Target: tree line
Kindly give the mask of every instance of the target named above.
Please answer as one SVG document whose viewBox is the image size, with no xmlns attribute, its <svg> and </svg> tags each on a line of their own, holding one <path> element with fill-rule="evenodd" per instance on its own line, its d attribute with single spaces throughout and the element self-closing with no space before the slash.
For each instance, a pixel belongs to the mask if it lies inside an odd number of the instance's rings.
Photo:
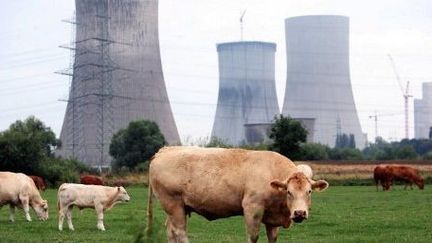
<svg viewBox="0 0 432 243">
<path fill-rule="evenodd" d="M 269 143 L 239 146 L 245 149 L 270 150 L 278 152 L 293 160 L 413 160 L 417 159 L 426 160 L 432 160 L 432 139 L 406 139 L 396 142 L 388 142 L 381 138 L 377 138 L 375 142 L 369 144 L 362 150 L 355 148 L 355 137 L 351 134 L 339 134 L 336 138 L 334 149 L 322 144 L 306 142 L 307 131 L 300 122 L 294 119 L 280 115 L 274 119 L 271 127 Z M 5 171 L 21 172 L 41 176 L 47 179 L 50 184 L 55 185 L 61 181 L 77 182 L 80 173 L 92 171 L 85 164 L 75 159 L 56 157 L 54 151 L 61 146 L 61 141 L 57 139 L 53 131 L 37 118 L 32 116 L 22 121 L 17 121 L 4 131 L 0 132 L 0 170 Z M 128 127 L 121 129 L 113 136 L 110 146 L 109 153 L 113 158 L 112 165 L 113 171 L 144 171 L 148 169 L 148 162 L 155 153 L 167 143 L 157 124 L 152 121 L 141 120 L 131 122 Z M 216 138 L 212 138 L 205 146 L 210 147 L 234 147 Z"/>
</svg>

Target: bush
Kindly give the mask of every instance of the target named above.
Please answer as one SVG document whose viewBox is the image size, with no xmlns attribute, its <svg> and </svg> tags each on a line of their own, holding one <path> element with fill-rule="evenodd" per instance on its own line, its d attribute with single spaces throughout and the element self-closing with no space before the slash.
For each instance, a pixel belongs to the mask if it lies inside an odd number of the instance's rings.
<svg viewBox="0 0 432 243">
<path fill-rule="evenodd" d="M 330 149 L 328 146 L 318 143 L 306 143 L 301 145 L 301 149 L 302 159 L 305 160 L 327 160 L 330 158 L 329 157 L 328 153 Z"/>
<path fill-rule="evenodd" d="M 154 121 L 141 120 L 130 122 L 128 128 L 119 130 L 113 137 L 109 149 L 110 155 L 114 158 L 113 165 L 115 169 L 125 166 L 131 169 L 135 168 L 140 162 L 149 160 L 156 152 L 166 144 L 164 137 L 160 131 L 158 126 Z"/>
<path fill-rule="evenodd" d="M 211 137 L 210 142 L 206 145 L 204 146 L 206 147 L 210 147 L 227 148 L 232 148 L 233 146 L 229 144 L 225 141 L 217 137 Z"/>
<path fill-rule="evenodd" d="M 43 160 L 40 164 L 37 174 L 41 176 L 52 186 L 56 187 L 63 183 L 67 182 L 74 183 L 79 183 L 79 177 L 82 172 L 89 172 L 91 169 L 84 164 L 76 160 L 71 159 L 49 158 L 50 159 Z"/>
<path fill-rule="evenodd" d="M 334 148 L 329 151 L 329 158 L 333 160 L 363 160 L 363 155 L 361 151 L 357 149 L 347 148 Z"/>
</svg>

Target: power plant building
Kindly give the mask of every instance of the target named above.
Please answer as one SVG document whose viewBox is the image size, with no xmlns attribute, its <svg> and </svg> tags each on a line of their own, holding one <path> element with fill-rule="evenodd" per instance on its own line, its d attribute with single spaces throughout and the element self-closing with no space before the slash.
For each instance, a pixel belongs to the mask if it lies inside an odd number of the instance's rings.
<svg viewBox="0 0 432 243">
<path fill-rule="evenodd" d="M 168 98 L 162 71 L 158 35 L 158 0 L 76 0 L 76 35 L 74 43 L 74 63 L 71 71 L 72 79 L 67 107 L 60 137 L 63 146 L 56 154 L 65 157 L 74 157 L 93 167 L 109 167 L 112 159 L 108 154 L 111 138 L 119 129 L 127 127 L 130 121 L 143 119 L 153 121 L 157 123 L 166 140 L 170 144 L 176 144 L 180 141 Z"/>
<path fill-rule="evenodd" d="M 264 139 L 266 131 L 265 124 L 271 123 L 275 115 L 279 114 L 279 108 L 277 100 L 275 84 L 275 58 L 276 44 L 267 42 L 249 41 L 222 43 L 217 45 L 218 56 L 219 60 L 219 89 L 218 100 L 212 134 L 211 136 L 231 145 L 240 145 L 259 140 Z M 250 141 L 246 138 L 247 133 Z"/>
<path fill-rule="evenodd" d="M 366 137 L 361 128 L 355 105 L 350 78 L 349 55 L 349 18 L 344 16 L 319 15 L 315 16 L 302 16 L 285 19 L 287 66 L 287 80 L 282 114 L 291 116 L 293 118 L 314 119 L 313 142 L 317 142 L 331 146 L 334 146 L 338 134 L 354 134 L 357 148 L 364 148 L 366 141 Z"/>
<path fill-rule="evenodd" d="M 414 119 L 415 139 L 427 139 L 429 138 L 432 126 L 432 82 L 426 82 L 428 83 L 423 83 L 422 88 L 422 99 L 414 99 Z"/>
</svg>

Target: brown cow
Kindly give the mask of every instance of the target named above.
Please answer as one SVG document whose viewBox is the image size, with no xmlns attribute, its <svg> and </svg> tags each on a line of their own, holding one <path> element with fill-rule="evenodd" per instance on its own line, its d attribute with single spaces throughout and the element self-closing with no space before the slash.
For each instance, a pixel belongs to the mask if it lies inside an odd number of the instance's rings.
<svg viewBox="0 0 432 243">
<path fill-rule="evenodd" d="M 92 175 L 81 175 L 80 178 L 80 182 L 81 184 L 92 185 L 104 185 L 102 178 L 98 176 Z"/>
<path fill-rule="evenodd" d="M 164 147 L 155 155 L 150 164 L 149 173 L 148 218 L 148 233 L 151 229 L 152 215 L 152 195 L 153 191 L 168 217 L 166 222 L 168 239 L 170 243 L 180 243 L 189 242 L 186 232 L 186 216 L 194 212 L 203 216 L 209 220 L 213 220 L 238 215 L 244 215 L 249 242 L 257 242 L 261 223 L 265 224 L 269 242 L 276 242 L 279 227 L 288 228 L 293 221 L 299 223 L 308 218 L 312 190 L 323 191 L 328 187 L 328 182 L 321 180 L 315 181 L 305 176 L 303 172 L 299 171 L 294 163 L 285 157 L 275 152 L 267 151 L 255 151 L 235 149 L 186 147 Z"/>
<path fill-rule="evenodd" d="M 377 192 L 378 190 L 378 183 L 380 183 L 383 189 L 383 191 L 389 190 L 389 189 L 391 185 L 391 177 L 388 170 L 386 165 L 379 165 L 375 167 L 374 172 L 374 178 L 376 186 Z"/>
<path fill-rule="evenodd" d="M 424 188 L 424 180 L 420 175 L 417 170 L 417 169 L 411 166 L 401 165 L 389 165 L 385 168 L 387 168 L 388 172 L 390 175 L 391 181 L 396 180 L 400 180 L 405 182 L 406 183 L 404 189 L 406 190 L 408 186 L 409 185 L 413 190 L 412 184 L 415 183 L 422 191 Z"/>
<path fill-rule="evenodd" d="M 47 186 L 43 178 L 39 177 L 40 176 L 29 175 L 29 176 L 34 182 L 38 190 L 42 191 L 46 191 L 45 190 Z"/>
</svg>

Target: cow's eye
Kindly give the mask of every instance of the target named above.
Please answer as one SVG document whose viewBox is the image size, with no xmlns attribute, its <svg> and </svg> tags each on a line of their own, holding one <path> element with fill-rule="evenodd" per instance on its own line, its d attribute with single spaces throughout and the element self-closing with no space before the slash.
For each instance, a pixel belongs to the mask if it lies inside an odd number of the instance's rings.
<svg viewBox="0 0 432 243">
<path fill-rule="evenodd" d="M 311 194 L 312 190 L 308 190 L 308 194 Z"/>
<path fill-rule="evenodd" d="M 287 193 L 289 196 L 293 196 L 291 192 L 288 190 Z"/>
</svg>

